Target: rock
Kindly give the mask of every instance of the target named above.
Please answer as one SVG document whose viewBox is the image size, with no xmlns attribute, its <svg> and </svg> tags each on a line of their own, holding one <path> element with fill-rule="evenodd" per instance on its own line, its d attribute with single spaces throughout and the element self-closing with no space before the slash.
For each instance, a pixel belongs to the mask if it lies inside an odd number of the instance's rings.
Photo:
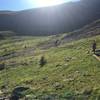
<svg viewBox="0 0 100 100">
<path fill-rule="evenodd" d="M 10 100 L 20 100 L 18 99 L 22 97 L 22 93 L 30 88 L 24 87 L 16 87 L 12 92 Z"/>
<path fill-rule="evenodd" d="M 30 100 L 31 99 L 32 100 L 37 99 L 39 98 L 35 95 L 26 95 L 25 98 L 25 100 Z"/>
<path fill-rule="evenodd" d="M 57 90 L 61 89 L 65 86 L 63 85 L 61 85 L 61 84 L 57 82 L 52 86 Z"/>
<path fill-rule="evenodd" d="M 57 64 L 56 67 L 63 66 L 61 64 Z"/>
<path fill-rule="evenodd" d="M 69 78 L 67 79 L 62 80 L 66 82 L 71 82 L 75 80 L 73 78 Z"/>
<path fill-rule="evenodd" d="M 68 62 L 73 59 L 72 58 L 72 57 L 67 57 L 64 59 L 67 63 Z"/>
<path fill-rule="evenodd" d="M 0 94 L 4 94 L 3 93 L 0 89 Z"/>
<path fill-rule="evenodd" d="M 67 62 L 71 61 L 72 60 L 76 60 L 78 58 L 74 57 L 65 57 L 64 61 L 65 60 Z"/>
<path fill-rule="evenodd" d="M 48 77 L 44 77 L 41 79 L 45 80 L 48 80 Z"/>
<path fill-rule="evenodd" d="M 91 95 L 92 91 L 92 89 L 90 88 L 88 88 L 84 90 L 83 93 L 85 95 Z"/>
<path fill-rule="evenodd" d="M 89 50 L 85 52 L 87 53 L 85 54 L 90 54 L 90 50 Z"/>
<path fill-rule="evenodd" d="M 64 66 L 68 66 L 67 62 L 65 65 L 64 63 Z"/>
<path fill-rule="evenodd" d="M 75 74 L 80 74 L 80 72 L 79 71 L 75 71 Z"/>
<path fill-rule="evenodd" d="M 77 58 L 76 57 L 72 57 L 72 60 L 76 60 Z"/>
<path fill-rule="evenodd" d="M 0 100 L 10 100 L 10 98 L 8 97 L 0 97 Z"/>
<path fill-rule="evenodd" d="M 65 79 L 62 81 L 66 82 L 69 80 Z"/>
</svg>

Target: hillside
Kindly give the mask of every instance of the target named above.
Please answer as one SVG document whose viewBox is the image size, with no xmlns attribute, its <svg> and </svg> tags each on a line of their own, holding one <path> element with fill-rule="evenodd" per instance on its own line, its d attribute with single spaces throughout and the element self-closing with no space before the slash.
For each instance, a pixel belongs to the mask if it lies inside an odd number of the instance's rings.
<svg viewBox="0 0 100 100">
<path fill-rule="evenodd" d="M 70 42 L 82 39 L 91 37 L 95 36 L 100 35 L 100 20 L 97 20 L 89 24 L 84 26 L 84 27 L 74 31 L 66 33 L 55 35 L 53 35 L 53 36 L 50 40 L 40 44 L 41 49 L 42 48 L 46 48 L 44 49 L 48 48 L 56 46 L 54 44 L 56 41 L 57 40 L 61 43 L 59 44 L 63 44 L 67 42 L 67 43 Z"/>
<path fill-rule="evenodd" d="M 61 33 L 70 32 L 74 30 L 78 29 L 98 19 L 100 19 L 100 1 L 98 0 L 82 0 L 78 2 L 73 2 L 67 3 L 60 5 L 52 7 L 48 7 L 42 8 L 32 9 L 20 11 L 15 12 L 5 11 L 1 11 L 0 16 L 0 30 L 2 31 L 8 30 L 6 31 L 11 30 L 17 33 L 19 33 L 19 35 L 25 34 L 28 35 L 49 35 Z"/>
<path fill-rule="evenodd" d="M 68 42 L 78 40 L 84 38 L 92 37 L 93 36 L 100 35 L 100 20 L 98 20 L 91 23 L 92 24 L 87 25 L 80 29 L 69 33 L 69 34 L 66 35 L 61 39 L 66 42 L 70 41 Z"/>
<path fill-rule="evenodd" d="M 100 84 L 99 86 L 100 80 L 100 63 L 96 58 L 92 56 L 91 47 L 93 40 L 96 40 L 98 50 L 99 48 L 100 50 L 100 33 L 99 35 L 100 30 L 98 30 L 99 24 L 100 26 L 99 21 L 97 21 L 77 31 L 69 33 L 70 34 L 64 34 L 48 36 L 18 36 L 14 33 L 10 31 L 1 32 L 1 35 L 5 38 L 0 40 L 0 67 L 5 66 L 5 68 L 0 70 L 0 96 L 11 96 L 11 94 L 15 96 L 15 93 L 21 100 L 25 100 L 25 96 L 30 100 L 99 100 L 100 98 Z M 62 43 L 60 45 L 56 47 L 52 46 L 45 48 L 42 47 L 49 45 L 48 43 L 58 39 L 62 39 Z M 47 62 L 42 68 L 39 64 L 39 63 L 41 56 L 44 56 Z M 76 37 L 78 37 L 80 33 L 82 34 L 80 38 L 75 38 L 74 36 L 73 41 L 71 39 L 69 43 L 67 42 L 68 40 L 67 36 L 69 36 L 69 35 L 73 37 L 73 34 L 76 34 Z"/>
</svg>

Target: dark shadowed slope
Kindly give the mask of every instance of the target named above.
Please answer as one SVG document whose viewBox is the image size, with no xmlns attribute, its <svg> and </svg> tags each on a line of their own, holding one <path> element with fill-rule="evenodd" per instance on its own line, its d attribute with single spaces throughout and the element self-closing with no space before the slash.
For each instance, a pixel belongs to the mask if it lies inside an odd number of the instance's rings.
<svg viewBox="0 0 100 100">
<path fill-rule="evenodd" d="M 49 49 L 47 48 L 55 47 L 55 42 L 58 40 L 60 45 L 65 43 L 74 41 L 82 39 L 91 37 L 98 36 L 100 35 L 100 19 L 98 20 L 97 20 L 88 25 L 87 25 L 80 29 L 76 30 L 75 31 L 63 34 L 60 34 L 52 36 L 52 38 L 48 41 L 44 41 L 46 42 L 40 43 L 41 44 L 37 47 L 40 47 L 44 49 Z"/>
<path fill-rule="evenodd" d="M 88 25 L 87 25 L 84 27 L 78 30 L 72 32 L 66 35 L 61 39 L 64 41 L 69 41 L 78 40 L 84 38 L 92 37 L 93 36 L 100 35 L 100 19 L 96 21 Z"/>
<path fill-rule="evenodd" d="M 0 30 L 12 30 L 19 33 L 21 36 L 21 34 L 40 35 L 48 35 L 60 33 L 72 31 L 80 28 L 87 24 L 88 24 L 100 18 L 100 0 L 82 0 L 79 2 L 62 4 L 62 5 L 51 7 L 40 8 L 27 10 L 16 12 L 10 12 L 0 13 Z"/>
</svg>

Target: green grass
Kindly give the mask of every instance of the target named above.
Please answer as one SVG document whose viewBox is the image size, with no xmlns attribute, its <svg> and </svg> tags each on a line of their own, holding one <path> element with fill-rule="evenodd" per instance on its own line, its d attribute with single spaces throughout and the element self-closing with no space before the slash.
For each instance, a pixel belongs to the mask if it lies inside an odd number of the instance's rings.
<svg viewBox="0 0 100 100">
<path fill-rule="evenodd" d="M 57 47 L 53 47 L 45 50 L 37 48 L 37 44 L 38 45 L 43 42 L 48 41 L 53 38 L 51 37 L 21 37 L 21 41 L 17 40 L 13 38 L 9 38 L 0 42 L 1 46 L 0 47 L 0 56 L 1 56 L 10 52 L 15 52 L 24 51 L 22 50 L 30 48 L 35 48 L 35 50 L 30 53 L 32 54 L 28 53 L 26 55 L 14 57 L 3 61 L 1 62 L 4 62 L 7 68 L 7 73 L 5 73 L 5 70 L 1 71 L 0 72 L 0 87 L 6 83 L 8 86 L 8 94 L 11 94 L 12 90 L 16 87 L 18 86 L 22 86 L 29 87 L 29 90 L 24 93 L 24 95 L 29 95 L 29 100 L 34 100 L 31 98 L 39 98 L 35 100 L 45 100 L 46 97 L 51 98 L 56 98 L 53 100 L 72 100 L 76 98 L 75 100 L 99 100 L 100 98 L 100 62 L 95 59 L 92 55 L 91 50 L 91 44 L 94 39 L 97 41 L 98 48 L 100 48 L 100 36 L 96 36 L 91 38 L 83 39 L 69 43 L 66 43 Z M 42 69 L 39 65 L 39 60 L 42 55 L 46 57 L 47 63 Z M 8 66 L 13 63 L 15 64 L 12 66 Z M 8 78 L 7 82 L 6 80 L 6 75 Z M 23 47 L 26 45 L 26 48 Z M 49 99 L 52 100 L 54 99 Z"/>
</svg>

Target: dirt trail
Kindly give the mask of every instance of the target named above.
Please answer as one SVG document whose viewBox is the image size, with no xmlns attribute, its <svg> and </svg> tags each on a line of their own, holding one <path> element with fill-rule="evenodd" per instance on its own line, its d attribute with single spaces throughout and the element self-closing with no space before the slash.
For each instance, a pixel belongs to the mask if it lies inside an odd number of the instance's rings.
<svg viewBox="0 0 100 100">
<path fill-rule="evenodd" d="M 33 55 L 34 53 L 35 48 L 30 48 L 17 52 L 13 52 L 5 56 L 1 56 L 0 59 L 0 61 L 6 60 L 14 57 L 22 56 L 29 55 Z"/>
<path fill-rule="evenodd" d="M 94 57 L 99 61 L 100 61 L 100 57 L 94 54 L 93 53 L 93 57 Z"/>
</svg>

